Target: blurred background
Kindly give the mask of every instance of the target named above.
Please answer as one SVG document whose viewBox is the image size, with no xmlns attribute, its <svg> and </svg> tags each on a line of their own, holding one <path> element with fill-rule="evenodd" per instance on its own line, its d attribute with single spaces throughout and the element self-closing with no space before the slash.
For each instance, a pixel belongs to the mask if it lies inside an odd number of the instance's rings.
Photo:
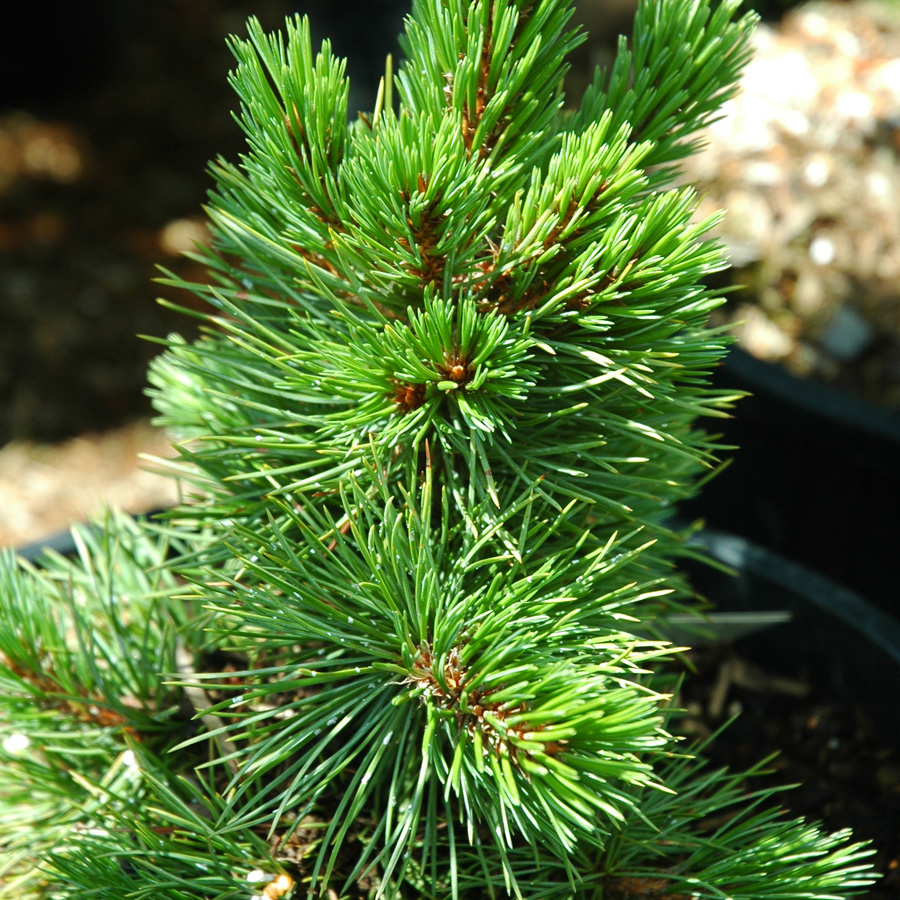
<svg viewBox="0 0 900 900">
<path fill-rule="evenodd" d="M 160 294 L 185 304 L 192 301 L 153 282 L 160 265 L 199 280 L 204 274 L 180 253 L 206 237 L 202 207 L 208 187 L 207 162 L 219 153 L 234 160 L 244 141 L 232 115 L 235 103 L 225 77 L 233 62 L 224 40 L 254 14 L 270 29 L 296 11 L 309 14 L 315 38 L 330 37 L 338 54 L 348 56 L 352 109 L 370 109 L 387 51 L 397 55 L 396 37 L 409 4 L 400 0 L 156 0 L 100 0 L 76 5 L 48 2 L 11 14 L 0 43 L 0 543 L 22 543 L 85 515 L 98 493 L 135 511 L 171 501 L 172 486 L 137 470 L 139 452 L 165 453 L 165 441 L 148 427 L 149 406 L 143 394 L 147 361 L 159 348 L 135 335 L 191 334 L 192 321 L 157 305 Z M 710 133 L 708 151 L 691 161 L 685 176 L 704 192 L 703 210 L 729 209 L 722 233 L 737 267 L 727 278 L 745 288 L 733 294 L 721 318 L 739 322 L 738 339 L 749 352 L 807 377 L 836 384 L 891 409 L 900 409 L 900 25 L 898 0 L 832 0 L 803 4 L 774 1 L 756 5 L 764 17 L 742 95 Z M 617 34 L 629 30 L 634 0 L 582 0 L 577 14 L 592 37 L 574 61 L 569 94 L 577 98 L 594 65 L 608 61 Z"/>
</svg>

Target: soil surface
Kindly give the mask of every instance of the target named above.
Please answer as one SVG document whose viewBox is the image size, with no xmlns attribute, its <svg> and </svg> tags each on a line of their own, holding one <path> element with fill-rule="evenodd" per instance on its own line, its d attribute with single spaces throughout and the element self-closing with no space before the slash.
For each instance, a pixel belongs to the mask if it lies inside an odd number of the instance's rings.
<svg viewBox="0 0 900 900">
<path fill-rule="evenodd" d="M 99 513 L 106 504 L 137 514 L 173 505 L 178 499 L 178 483 L 160 473 L 161 463 L 151 463 L 147 457 L 166 458 L 173 453 L 165 434 L 145 420 L 138 420 L 124 426 L 99 433 L 81 435 L 57 444 L 44 444 L 32 441 L 15 441 L 0 449 L 0 546 L 23 546 L 64 530 L 73 522 L 84 521 Z"/>
<path fill-rule="evenodd" d="M 686 736 L 703 740 L 736 716 L 704 753 L 714 765 L 744 771 L 772 754 L 778 754 L 768 767 L 770 774 L 754 781 L 751 786 L 791 785 L 792 789 L 774 798 L 792 814 L 821 822 L 829 832 L 851 827 L 857 840 L 871 840 L 874 866 L 883 876 L 865 896 L 869 900 L 892 900 L 900 895 L 900 750 L 880 737 L 874 725 L 859 708 L 838 704 L 818 693 L 815 685 L 804 678 L 786 677 L 761 668 L 742 657 L 740 643 L 696 649 L 689 654 L 697 674 L 687 676 L 678 702 L 688 712 L 682 728 Z"/>
</svg>

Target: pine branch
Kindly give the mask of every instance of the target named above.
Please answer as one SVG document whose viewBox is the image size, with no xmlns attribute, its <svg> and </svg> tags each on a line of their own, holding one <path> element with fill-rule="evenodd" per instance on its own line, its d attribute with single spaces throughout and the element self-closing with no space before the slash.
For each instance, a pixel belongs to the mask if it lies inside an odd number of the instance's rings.
<svg viewBox="0 0 900 900">
<path fill-rule="evenodd" d="M 579 112 L 570 125 L 576 132 L 588 126 L 607 110 L 613 112 L 615 124 L 629 124 L 634 142 L 650 141 L 653 145 L 644 165 L 665 167 L 655 183 L 669 179 L 676 170 L 669 164 L 700 150 L 700 139 L 690 137 L 717 119 L 722 104 L 736 93 L 739 73 L 749 60 L 751 51 L 747 38 L 759 17 L 750 11 L 737 21 L 733 21 L 741 0 L 723 0 L 712 9 L 709 0 L 687 0 L 679 4 L 661 2 L 641 4 L 635 21 L 631 48 L 623 37 L 610 72 L 597 71 L 592 85 L 586 92 Z"/>
</svg>

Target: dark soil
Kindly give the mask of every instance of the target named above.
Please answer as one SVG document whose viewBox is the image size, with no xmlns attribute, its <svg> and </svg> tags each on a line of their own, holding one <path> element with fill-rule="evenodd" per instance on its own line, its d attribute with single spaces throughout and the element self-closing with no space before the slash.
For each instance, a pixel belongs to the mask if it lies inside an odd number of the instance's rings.
<svg viewBox="0 0 900 900">
<path fill-rule="evenodd" d="M 795 785 L 777 799 L 791 814 L 822 822 L 829 832 L 851 827 L 855 839 L 872 841 L 874 867 L 884 876 L 865 896 L 871 900 L 890 900 L 900 895 L 900 751 L 879 736 L 878 729 L 859 707 L 837 704 L 824 697 L 805 678 L 785 677 L 760 669 L 741 656 L 740 644 L 693 650 L 690 656 L 698 674 L 687 677 L 679 702 L 689 713 L 684 725 L 691 737 L 704 738 L 722 726 L 731 716 L 738 716 L 711 744 L 705 754 L 716 766 L 726 766 L 736 771 L 745 770 L 772 754 L 778 754 L 769 767 L 771 773 L 758 781 L 757 785 Z"/>
</svg>

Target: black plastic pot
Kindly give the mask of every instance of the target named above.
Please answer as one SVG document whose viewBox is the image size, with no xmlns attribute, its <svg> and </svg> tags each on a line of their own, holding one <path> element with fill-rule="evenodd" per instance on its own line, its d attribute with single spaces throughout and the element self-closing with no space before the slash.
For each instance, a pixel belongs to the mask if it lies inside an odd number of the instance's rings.
<svg viewBox="0 0 900 900">
<path fill-rule="evenodd" d="M 872 841 L 873 865 L 884 877 L 865 894 L 866 900 L 889 900 L 900 896 L 900 806 L 897 802 L 900 778 L 896 763 L 900 739 L 900 623 L 857 593 L 838 587 L 833 581 L 736 536 L 706 530 L 697 537 L 710 556 L 734 569 L 735 576 L 699 565 L 691 570 L 692 580 L 720 609 L 755 616 L 759 610 L 789 611 L 791 619 L 691 655 L 700 669 L 696 677 L 686 679 L 684 688 L 688 711 L 707 728 L 715 729 L 734 711 L 740 714 L 706 749 L 712 765 L 741 770 L 774 753 L 766 783 L 795 787 L 780 799 L 791 814 L 822 822 L 827 831 L 849 828 L 857 839 Z"/>
<path fill-rule="evenodd" d="M 783 611 L 790 613 L 790 620 L 767 627 L 739 640 L 740 654 L 771 673 L 813 684 L 819 694 L 851 708 L 862 709 L 878 738 L 892 746 L 900 746 L 900 623 L 861 595 L 839 586 L 824 576 L 737 536 L 707 529 L 695 538 L 711 557 L 731 568 L 734 574 L 699 565 L 690 567 L 691 582 L 722 611 L 748 612 Z"/>
<path fill-rule="evenodd" d="M 900 614 L 900 418 L 828 387 L 794 377 L 782 369 L 733 348 L 714 380 L 717 387 L 749 391 L 752 395 L 739 402 L 736 417 L 721 426 L 724 442 L 738 447 L 729 468 L 703 488 L 702 495 L 681 508 L 689 518 L 702 517 L 710 527 L 738 534 L 818 571 L 874 600 L 888 613 Z"/>
</svg>

